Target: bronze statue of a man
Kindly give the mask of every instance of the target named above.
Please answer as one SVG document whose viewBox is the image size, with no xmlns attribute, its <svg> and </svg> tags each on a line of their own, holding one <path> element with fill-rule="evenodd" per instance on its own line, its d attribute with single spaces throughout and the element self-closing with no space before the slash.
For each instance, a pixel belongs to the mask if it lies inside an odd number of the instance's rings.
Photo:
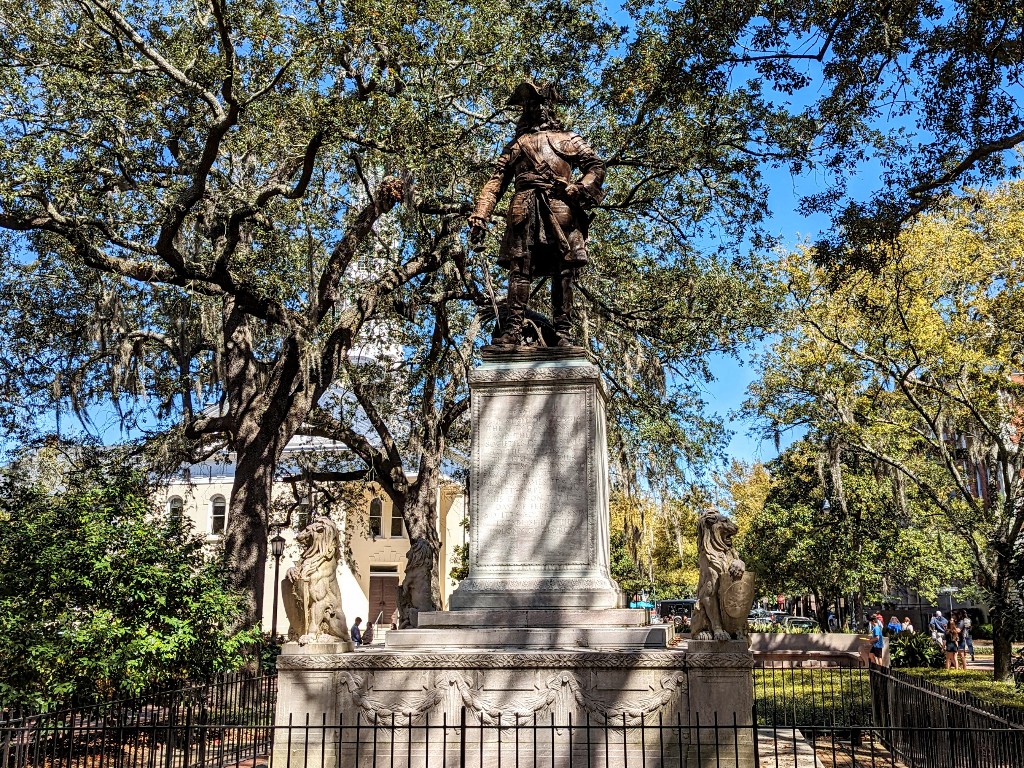
<svg viewBox="0 0 1024 768">
<path fill-rule="evenodd" d="M 590 217 L 588 210 L 601 201 L 605 164 L 579 135 L 564 129 L 553 112 L 559 96 L 552 85 L 523 82 L 514 91 L 507 104 L 523 108 L 515 139 L 504 149 L 491 176 L 481 190 L 470 218 L 470 242 L 478 247 L 483 241 L 490 215 L 509 185 L 514 182 L 514 193 L 508 209 L 498 264 L 510 271 L 506 316 L 495 330 L 494 345 L 519 346 L 522 342 L 523 321 L 533 278 L 551 276 L 552 321 L 560 346 L 571 346 L 570 325 L 572 286 L 577 270 L 587 263 L 587 236 Z M 581 177 L 573 182 L 573 169 L 579 170 Z"/>
</svg>

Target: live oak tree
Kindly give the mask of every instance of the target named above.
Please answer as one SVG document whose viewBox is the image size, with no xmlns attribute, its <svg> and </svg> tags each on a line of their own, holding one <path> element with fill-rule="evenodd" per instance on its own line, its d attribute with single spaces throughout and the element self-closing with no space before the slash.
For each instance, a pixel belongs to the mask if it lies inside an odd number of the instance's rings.
<svg viewBox="0 0 1024 768">
<path fill-rule="evenodd" d="M 447 297 L 443 288 L 446 281 L 457 286 L 459 281 L 447 280 L 445 268 L 433 274 L 423 287 L 427 294 L 434 287 L 434 300 L 417 309 L 397 298 L 395 304 L 402 312 L 392 320 L 377 322 L 359 356 L 346 363 L 336 389 L 311 411 L 300 433 L 343 443 L 351 452 L 348 457 L 328 454 L 310 455 L 297 479 L 310 488 L 334 496 L 337 483 L 372 480 L 392 501 L 394 513 L 402 515 L 412 547 L 398 600 L 404 626 L 410 621 L 410 610 L 436 610 L 441 604 L 440 590 L 444 564 L 439 559 L 441 543 L 437 527 L 436 510 L 438 494 L 445 474 L 459 473 L 467 444 L 468 372 L 480 326 L 479 314 L 463 287 Z"/>
<path fill-rule="evenodd" d="M 415 310 L 417 280 L 441 267 L 468 196 L 461 186 L 471 164 L 490 151 L 493 114 L 476 111 L 510 89 L 524 66 L 544 73 L 567 59 L 585 57 L 607 31 L 582 9 L 571 13 L 556 3 L 533 6 L 480 2 L 466 7 L 434 2 L 403 10 L 391 4 L 256 2 L 142 5 L 104 0 L 60 0 L 35 4 L 4 3 L 0 13 L 4 144 L 0 152 L 0 227 L 16 233 L 4 253 L 5 385 L 15 389 L 8 424 L 68 403 L 85 420 L 101 406 L 120 412 L 126 430 L 155 435 L 170 464 L 228 446 L 238 457 L 224 544 L 234 584 L 250 595 L 246 624 L 259 618 L 271 490 L 281 451 L 342 374 L 366 324 L 405 287 Z M 384 232 L 374 224 L 404 201 Z"/>
<path fill-rule="evenodd" d="M 905 482 L 943 516 L 972 560 L 975 575 L 992 609 L 997 680 L 1009 674 L 1010 641 L 1021 619 L 1020 589 L 1024 568 L 1020 554 L 1024 524 L 1024 450 L 1019 429 L 1022 398 L 1022 270 L 1024 222 L 1024 186 L 1013 184 L 960 201 L 952 201 L 908 228 L 885 256 L 877 273 L 860 269 L 836 288 L 806 250 L 792 254 L 781 262 L 779 279 L 789 287 L 789 325 L 764 359 L 764 374 L 755 387 L 750 409 L 763 419 L 769 433 L 794 426 L 809 429 L 813 438 L 855 452 Z"/>
<path fill-rule="evenodd" d="M 428 365 L 449 365 L 468 340 L 434 333 L 460 300 L 483 306 L 481 265 L 468 263 L 458 237 L 464 211 L 512 125 L 502 106 L 509 89 L 523 76 L 557 80 L 568 97 L 567 121 L 602 149 L 613 172 L 595 236 L 595 268 L 581 277 L 583 335 L 612 381 L 618 455 L 633 454 L 632 465 L 686 472 L 685 461 L 706 461 L 705 440 L 716 428 L 700 415 L 699 387 L 710 351 L 727 351 L 747 334 L 759 306 L 746 286 L 739 244 L 764 213 L 744 154 L 693 124 L 689 110 L 638 122 L 643 107 L 632 96 L 627 63 L 609 56 L 622 34 L 585 4 L 425 3 L 403 11 L 390 3 L 213 2 L 208 5 L 150 5 L 97 0 L 0 5 L 4 145 L 0 152 L 0 227 L 16 234 L 4 240 L 4 415 L 11 430 L 29 417 L 71 408 L 83 419 L 116 411 L 127 434 L 150 434 L 170 465 L 229 446 L 238 458 L 224 547 L 236 585 L 250 591 L 249 620 L 259 615 L 271 484 L 282 447 L 304 425 L 326 430 L 336 413 L 324 404 L 337 385 L 370 395 L 351 359 L 371 320 L 410 324 Z M 425 430 L 402 451 L 368 415 L 381 404 L 368 396 L 361 406 L 377 437 L 347 433 L 354 452 L 403 490 L 401 471 L 440 465 L 445 430 L 457 423 L 465 390 L 445 372 L 432 394 L 424 389 L 435 375 L 410 376 Z M 429 499 L 432 469 L 404 491 L 408 498 Z M 420 503 L 406 520 L 410 531 L 431 529 L 429 514 Z M 694 242 L 719 227 L 729 237 L 705 251 Z M 647 438 L 670 450 L 647 450 Z M 456 269 L 431 278 L 454 259 Z"/>
<path fill-rule="evenodd" d="M 629 51 L 634 94 L 643 105 L 640 120 L 658 120 L 664 112 L 688 108 L 695 119 L 693 130 L 707 131 L 739 149 L 751 161 L 786 167 L 798 174 L 815 173 L 817 190 L 803 196 L 803 210 L 831 215 L 833 227 L 816 247 L 820 264 L 871 265 L 885 254 L 870 247 L 874 242 L 894 239 L 905 221 L 966 185 L 1019 174 L 1024 127 L 1020 78 L 1024 62 L 1024 12 L 1019 3 L 970 0 L 896 0 L 882 4 L 863 0 L 794 0 L 786 3 L 721 0 L 655 0 L 629 5 L 637 25 L 637 42 Z M 722 108 L 725 94 L 731 98 L 732 108 Z"/>
</svg>

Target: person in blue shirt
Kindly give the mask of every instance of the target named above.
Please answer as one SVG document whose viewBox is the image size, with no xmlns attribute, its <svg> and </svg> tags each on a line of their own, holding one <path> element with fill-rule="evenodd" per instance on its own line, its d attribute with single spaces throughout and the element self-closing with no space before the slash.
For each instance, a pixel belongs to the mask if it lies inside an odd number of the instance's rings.
<svg viewBox="0 0 1024 768">
<path fill-rule="evenodd" d="M 898 618 L 894 615 L 889 621 L 886 627 L 892 634 L 897 634 L 902 631 L 902 625 Z"/>
<path fill-rule="evenodd" d="M 362 621 L 361 617 L 356 617 L 356 618 L 351 628 L 351 637 L 352 641 L 355 646 L 360 646 L 362 642 L 362 634 L 360 629 L 360 625 Z"/>
<path fill-rule="evenodd" d="M 871 623 L 870 630 L 873 637 L 873 643 L 871 647 L 872 662 L 881 665 L 884 645 L 882 625 L 883 619 L 882 614 L 876 614 Z"/>
<path fill-rule="evenodd" d="M 945 632 L 948 625 L 948 621 L 944 617 L 941 611 L 936 611 L 935 616 L 929 621 L 929 628 L 932 633 L 932 637 L 938 642 L 942 643 Z"/>
</svg>

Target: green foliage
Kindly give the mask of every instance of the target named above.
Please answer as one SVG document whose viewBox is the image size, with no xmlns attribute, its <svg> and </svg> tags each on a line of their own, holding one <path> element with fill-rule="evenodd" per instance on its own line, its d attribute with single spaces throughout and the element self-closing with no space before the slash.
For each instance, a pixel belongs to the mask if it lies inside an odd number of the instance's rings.
<svg viewBox="0 0 1024 768">
<path fill-rule="evenodd" d="M 944 654 L 942 649 L 929 632 L 901 632 L 890 638 L 889 649 L 892 668 L 922 667 L 938 669 L 944 665 Z"/>
<path fill-rule="evenodd" d="M 837 727 L 871 723 L 871 702 L 867 670 L 850 668 L 790 669 L 766 669 L 754 670 L 754 694 L 757 725 L 770 727 L 823 725 Z"/>
<path fill-rule="evenodd" d="M 452 582 L 456 584 L 469 576 L 469 551 L 468 544 L 457 544 L 452 547 L 452 554 L 457 563 L 450 569 L 449 576 Z"/>
<path fill-rule="evenodd" d="M 610 567 L 612 578 L 618 583 L 621 590 L 628 596 L 650 589 L 651 585 L 632 557 L 629 549 L 625 532 L 618 530 L 612 532 L 610 543 Z"/>
<path fill-rule="evenodd" d="M 911 674 L 955 692 L 967 693 L 988 704 L 1024 711 L 1024 698 L 1012 682 L 994 681 L 987 672 L 975 670 L 961 670 L 927 669 L 905 669 L 906 674 Z"/>
<path fill-rule="evenodd" d="M 972 626 L 971 635 L 973 639 L 988 640 L 992 640 L 993 624 L 980 624 Z"/>
<path fill-rule="evenodd" d="M 826 465 L 830 458 L 808 441 L 797 442 L 767 466 L 770 482 L 767 492 L 757 497 L 763 505 L 746 510 L 737 544 L 742 558 L 757 575 L 760 591 L 768 593 L 810 592 L 826 604 L 853 592 L 875 601 L 897 587 L 909 587 L 927 595 L 944 582 L 970 577 L 965 553 L 936 557 L 945 530 L 935 526 L 931 507 L 875 471 L 874 467 L 851 451 L 838 455 L 832 468 Z M 837 494 L 824 492 L 826 473 L 830 489 L 840 485 L 843 494 L 827 512 L 822 510 L 823 498 Z M 748 484 L 737 480 L 731 486 L 732 493 L 743 494 Z M 753 472 L 748 481 L 761 488 L 765 481 Z"/>
<path fill-rule="evenodd" d="M 682 103 L 695 113 L 694 122 L 704 130 L 728 132 L 729 140 L 797 173 L 815 173 L 814 193 L 801 200 L 802 209 L 832 216 L 828 239 L 817 249 L 822 261 L 832 267 L 843 261 L 876 264 L 882 254 L 864 246 L 895 237 L 904 220 L 966 184 L 980 184 L 1019 173 L 1024 112 L 1019 87 L 1021 10 L 1019 3 L 1001 2 L 896 0 L 883 6 L 798 0 L 781 3 L 737 3 L 730 0 L 654 0 L 630 4 L 638 38 L 627 54 L 629 69 L 621 74 L 652 119 Z M 861 169 L 869 161 L 884 170 L 875 189 Z M 718 110 L 726 94 L 745 119 L 737 119 Z"/>
<path fill-rule="evenodd" d="M 658 504 L 649 498 L 614 492 L 611 501 L 611 554 L 613 575 L 628 596 L 646 591 L 661 599 L 687 597 L 695 594 L 698 576 L 696 565 L 696 518 L 693 507 L 694 498 L 690 495 L 667 499 Z"/>
<path fill-rule="evenodd" d="M 239 600 L 226 591 L 219 567 L 206 559 L 201 539 L 154 512 L 145 475 L 111 461 L 102 462 L 84 452 L 70 461 L 44 462 L 48 455 L 13 464 L 0 475 L 0 703 L 49 707 L 138 694 L 154 686 L 177 683 L 239 668 L 246 660 L 247 648 L 260 639 L 256 629 L 232 635 L 226 628 L 240 611 Z"/>
<path fill-rule="evenodd" d="M 789 309 L 779 339 L 768 354 L 751 405 L 771 435 L 798 424 L 825 455 L 834 507 L 846 497 L 836 469 L 854 454 L 863 470 L 886 480 L 893 487 L 894 518 L 916 522 L 915 507 L 944 535 L 919 537 L 913 524 L 906 529 L 945 566 L 969 556 L 974 580 L 991 611 L 996 645 L 996 677 L 1008 675 L 1008 642 L 1024 613 L 1018 588 L 1024 576 L 1024 561 L 1015 555 L 1024 518 L 1021 484 L 1004 481 L 1024 471 L 1024 445 L 1016 438 L 1024 384 L 1018 372 L 1024 368 L 1024 268 L 1024 185 L 1017 183 L 974 194 L 971 200 L 950 200 L 933 215 L 919 219 L 890 246 L 885 268 L 859 271 L 838 286 L 806 250 L 791 254 L 778 265 L 778 279 L 789 288 Z"/>
</svg>

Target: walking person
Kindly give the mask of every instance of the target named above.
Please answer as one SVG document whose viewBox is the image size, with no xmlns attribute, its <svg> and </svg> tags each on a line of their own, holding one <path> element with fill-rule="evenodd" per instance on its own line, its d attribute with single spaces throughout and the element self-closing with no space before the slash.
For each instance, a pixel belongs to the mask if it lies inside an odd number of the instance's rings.
<svg viewBox="0 0 1024 768">
<path fill-rule="evenodd" d="M 876 614 L 870 622 L 870 631 L 873 637 L 873 642 L 871 648 L 871 662 L 881 666 L 884 646 L 882 625 L 883 619 L 882 614 Z"/>
<path fill-rule="evenodd" d="M 885 628 L 888 629 L 892 635 L 896 635 L 902 631 L 902 625 L 895 614 L 891 618 Z"/>
<path fill-rule="evenodd" d="M 967 620 L 966 614 L 962 609 L 956 613 L 956 624 L 958 632 L 957 659 L 957 668 L 966 671 L 967 637 L 967 628 L 966 624 Z"/>
<path fill-rule="evenodd" d="M 945 655 L 945 670 L 957 669 L 957 658 L 960 634 L 955 621 L 951 618 L 948 622 L 943 636 Z"/>
<path fill-rule="evenodd" d="M 970 660 L 975 662 L 975 652 L 973 644 L 972 629 L 972 620 L 965 610 L 964 615 L 963 627 L 964 639 L 966 649 L 970 654 Z"/>
<path fill-rule="evenodd" d="M 948 623 L 941 611 L 936 611 L 934 616 L 929 623 L 929 628 L 932 634 L 933 639 L 942 645 L 944 635 L 946 631 Z"/>
<path fill-rule="evenodd" d="M 356 617 L 350 632 L 353 644 L 358 647 L 362 644 L 362 635 L 360 625 L 362 621 L 361 617 Z"/>
<path fill-rule="evenodd" d="M 904 617 L 901 627 L 901 631 L 913 633 L 914 631 L 914 627 L 910 620 L 909 616 Z"/>
</svg>

